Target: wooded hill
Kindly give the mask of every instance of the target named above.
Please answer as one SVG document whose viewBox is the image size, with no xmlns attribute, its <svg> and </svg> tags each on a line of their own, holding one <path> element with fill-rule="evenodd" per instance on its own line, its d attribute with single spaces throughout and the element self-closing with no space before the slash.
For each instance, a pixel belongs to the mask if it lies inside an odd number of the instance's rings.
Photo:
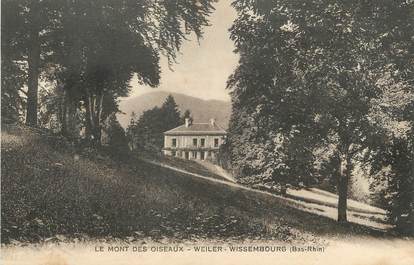
<svg viewBox="0 0 414 265">
<path fill-rule="evenodd" d="M 215 118 L 218 124 L 219 124 L 225 128 L 227 128 L 230 117 L 231 109 L 231 103 L 229 102 L 218 100 L 205 100 L 178 93 L 171 93 L 163 91 L 159 91 L 155 92 L 152 92 L 132 98 L 128 98 L 120 102 L 119 107 L 120 111 L 124 114 L 118 114 L 117 116 L 120 123 L 125 129 L 130 121 L 132 111 L 139 117 L 143 112 L 156 106 L 160 107 L 168 95 L 172 95 L 176 102 L 181 113 L 185 113 L 185 110 L 190 110 L 195 123 L 196 122 L 208 122 L 210 118 Z"/>
</svg>

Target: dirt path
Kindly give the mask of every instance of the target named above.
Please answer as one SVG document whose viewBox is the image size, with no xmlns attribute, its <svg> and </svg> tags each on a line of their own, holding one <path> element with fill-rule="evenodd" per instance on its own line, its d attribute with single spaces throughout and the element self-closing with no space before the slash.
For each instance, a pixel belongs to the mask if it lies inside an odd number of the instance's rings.
<svg viewBox="0 0 414 265">
<path fill-rule="evenodd" d="M 189 176 L 203 179 L 211 182 L 224 184 L 225 185 L 249 191 L 250 192 L 265 194 L 279 199 L 292 207 L 314 214 L 330 218 L 336 220 L 337 216 L 337 208 L 331 206 L 310 202 L 288 198 L 268 192 L 250 188 L 234 182 L 216 179 L 208 177 L 198 174 L 189 172 L 185 170 L 162 163 L 140 158 L 144 161 L 151 164 L 179 172 Z M 350 222 L 380 230 L 386 230 L 391 228 L 391 226 L 385 223 L 384 220 L 385 216 L 378 214 L 362 213 L 359 211 L 353 211 L 352 209 L 348 209 L 348 221 Z"/>
<path fill-rule="evenodd" d="M 221 176 L 231 182 L 236 183 L 236 179 L 234 177 L 221 167 L 219 166 L 206 161 L 202 161 L 196 160 L 195 161 L 203 166 L 212 172 L 220 176 Z"/>
</svg>

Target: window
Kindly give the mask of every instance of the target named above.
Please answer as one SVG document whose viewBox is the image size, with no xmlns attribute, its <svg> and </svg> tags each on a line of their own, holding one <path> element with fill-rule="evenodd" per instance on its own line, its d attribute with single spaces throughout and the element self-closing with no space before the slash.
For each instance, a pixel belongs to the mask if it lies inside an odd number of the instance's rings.
<svg viewBox="0 0 414 265">
<path fill-rule="evenodd" d="M 197 153 L 198 152 L 194 151 L 192 153 L 192 158 L 195 158 L 193 159 L 197 158 Z"/>
<path fill-rule="evenodd" d="M 177 146 L 177 142 L 176 138 L 172 138 L 172 147 L 176 147 Z"/>
<path fill-rule="evenodd" d="M 176 157 L 174 156 L 176 156 L 176 151 L 172 151 L 172 156 Z"/>
<path fill-rule="evenodd" d="M 200 146 L 203 147 L 205 146 L 205 139 L 203 138 L 201 139 L 200 140 Z"/>
<path fill-rule="evenodd" d="M 197 138 L 193 138 L 193 146 L 197 146 Z"/>
<path fill-rule="evenodd" d="M 214 147 L 218 147 L 219 145 L 219 140 L 220 139 L 216 138 L 214 140 Z"/>
</svg>

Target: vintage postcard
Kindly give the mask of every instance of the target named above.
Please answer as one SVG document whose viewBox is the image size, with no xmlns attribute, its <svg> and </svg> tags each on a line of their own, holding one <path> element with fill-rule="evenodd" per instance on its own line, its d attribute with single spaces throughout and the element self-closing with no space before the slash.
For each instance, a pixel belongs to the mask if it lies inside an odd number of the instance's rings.
<svg viewBox="0 0 414 265">
<path fill-rule="evenodd" d="M 315 265 L 414 265 L 414 1 L 410 0 L 91 0 L 1 0 L 1 264 L 67 265 L 92 264 L 119 264 L 156 265 L 160 264 Z"/>
</svg>

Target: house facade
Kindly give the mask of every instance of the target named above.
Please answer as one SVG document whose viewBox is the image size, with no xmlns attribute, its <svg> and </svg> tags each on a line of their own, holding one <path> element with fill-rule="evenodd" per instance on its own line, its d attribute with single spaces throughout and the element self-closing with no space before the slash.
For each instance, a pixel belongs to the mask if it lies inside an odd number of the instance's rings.
<svg viewBox="0 0 414 265">
<path fill-rule="evenodd" d="M 209 123 L 192 123 L 190 119 L 186 119 L 185 124 L 165 132 L 164 133 L 164 146 L 163 151 L 164 155 L 179 157 L 184 159 L 215 160 L 220 147 L 224 142 L 226 135 L 226 131 L 216 124 L 215 120 L 211 119 Z"/>
</svg>

